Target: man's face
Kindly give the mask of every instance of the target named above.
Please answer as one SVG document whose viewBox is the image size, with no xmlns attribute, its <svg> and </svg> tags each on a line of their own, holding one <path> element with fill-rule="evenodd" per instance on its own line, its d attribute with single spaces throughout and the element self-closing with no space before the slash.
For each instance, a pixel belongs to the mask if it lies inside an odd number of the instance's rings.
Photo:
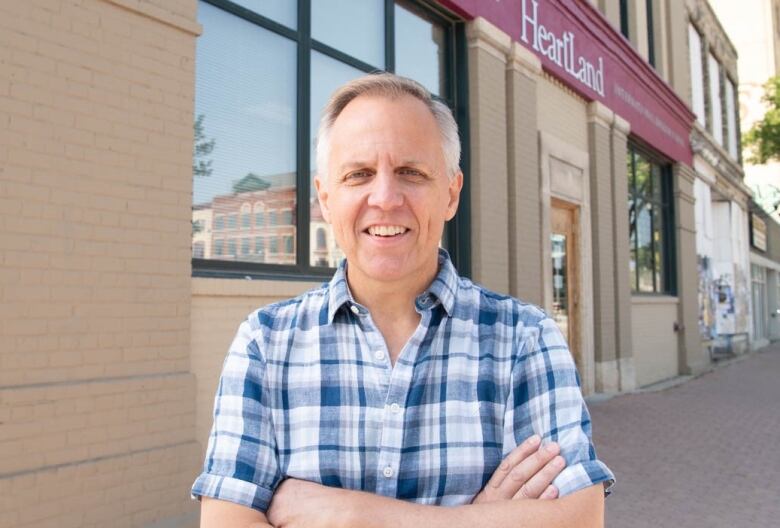
<svg viewBox="0 0 780 528">
<path fill-rule="evenodd" d="M 461 172 L 450 180 L 446 172 L 440 132 L 433 116 L 424 103 L 410 96 L 393 99 L 369 95 L 357 97 L 346 106 L 334 123 L 330 137 L 330 151 L 326 181 L 316 177 L 315 183 L 324 217 L 333 227 L 336 238 L 349 263 L 350 277 L 386 281 L 409 280 L 413 283 L 437 270 L 437 248 L 443 232 L 444 223 L 455 215 L 462 182 Z"/>
</svg>

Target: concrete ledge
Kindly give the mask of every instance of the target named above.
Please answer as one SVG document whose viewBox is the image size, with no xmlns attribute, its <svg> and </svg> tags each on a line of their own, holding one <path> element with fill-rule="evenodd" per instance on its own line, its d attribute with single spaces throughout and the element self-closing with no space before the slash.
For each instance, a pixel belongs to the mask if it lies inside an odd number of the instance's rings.
<svg viewBox="0 0 780 528">
<path fill-rule="evenodd" d="M 310 282 L 263 280 L 231 279 L 201 278 L 192 278 L 192 296 L 222 297 L 269 297 L 288 298 L 297 296 L 308 290 L 318 287 L 322 282 Z"/>
<path fill-rule="evenodd" d="M 590 102 L 587 108 L 588 122 L 596 123 L 605 127 L 608 128 L 614 123 L 615 116 L 614 112 L 601 102 L 597 101 Z"/>
<path fill-rule="evenodd" d="M 512 42 L 508 55 L 510 59 L 506 68 L 518 71 L 532 78 L 542 73 L 542 68 L 541 61 L 538 57 L 525 47 L 516 42 Z"/>
<path fill-rule="evenodd" d="M 511 37 L 492 24 L 482 17 L 477 17 L 467 25 L 466 32 L 469 47 L 474 47 L 482 49 L 497 58 L 505 62 L 507 61 L 507 55 L 510 51 L 512 42 Z"/>
</svg>

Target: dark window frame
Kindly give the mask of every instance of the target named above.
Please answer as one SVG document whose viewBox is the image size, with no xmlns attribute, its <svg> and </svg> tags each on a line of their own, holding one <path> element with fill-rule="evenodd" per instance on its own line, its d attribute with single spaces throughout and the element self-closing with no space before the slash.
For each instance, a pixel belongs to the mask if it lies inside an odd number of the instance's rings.
<svg viewBox="0 0 780 528">
<path fill-rule="evenodd" d="M 654 67 L 656 66 L 655 48 L 655 34 L 653 10 L 653 0 L 646 0 L 646 22 L 648 49 L 648 61 L 650 65 Z"/>
<path fill-rule="evenodd" d="M 296 143 L 296 172 L 295 241 L 296 265 L 288 265 L 192 258 L 192 277 L 245 278 L 291 280 L 320 280 L 333 274 L 334 268 L 313 266 L 310 260 L 310 161 L 309 144 L 310 140 L 311 52 L 316 51 L 367 73 L 382 70 L 311 38 L 311 0 L 298 0 L 298 24 L 295 30 L 228 0 L 201 0 L 222 10 L 295 42 L 297 46 Z M 444 28 L 446 36 L 445 63 L 446 93 L 438 97 L 452 109 L 460 130 L 461 142 L 461 169 L 465 175 L 458 213 L 445 227 L 443 240 L 461 274 L 468 277 L 472 271 L 469 247 L 470 233 L 470 215 L 468 95 L 467 46 L 464 21 L 458 19 L 439 5 L 431 2 L 419 0 L 412 2 Z M 394 21 L 395 0 L 384 0 L 385 14 L 385 71 L 395 71 Z"/>
<path fill-rule="evenodd" d="M 655 200 L 651 177 L 651 183 L 648 193 L 653 206 L 661 208 L 661 215 L 664 228 L 663 233 L 661 253 L 661 280 L 663 284 L 659 287 L 656 283 L 655 271 L 653 274 L 653 291 L 639 290 L 639 264 L 635 259 L 636 271 L 631 289 L 631 295 L 668 296 L 677 296 L 676 244 L 673 169 L 672 162 L 641 144 L 632 140 L 627 147 L 627 153 L 631 158 L 631 173 L 627 174 L 627 185 L 630 199 L 637 204 L 636 181 L 636 156 L 640 155 L 651 165 L 659 168 L 660 193 L 661 197 L 660 201 Z M 657 251 L 655 240 L 652 236 L 654 230 L 654 216 L 651 214 L 651 243 L 652 259 L 655 263 Z M 634 249 L 634 255 L 638 255 L 638 236 L 634 236 L 634 247 L 629 247 L 629 252 Z M 629 246 L 632 242 L 629 235 Z"/>
<path fill-rule="evenodd" d="M 619 0 L 620 22 L 620 31 L 622 35 L 628 39 L 630 38 L 629 33 L 629 15 L 628 0 Z"/>
</svg>

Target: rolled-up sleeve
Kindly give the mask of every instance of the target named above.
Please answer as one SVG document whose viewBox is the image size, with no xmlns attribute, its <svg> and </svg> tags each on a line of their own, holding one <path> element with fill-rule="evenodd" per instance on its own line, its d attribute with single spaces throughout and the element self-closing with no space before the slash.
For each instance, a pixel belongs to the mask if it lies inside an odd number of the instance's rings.
<svg viewBox="0 0 780 528">
<path fill-rule="evenodd" d="M 268 391 L 265 383 L 266 363 L 260 348 L 262 342 L 257 318 L 254 313 L 241 325 L 225 359 L 214 404 L 214 419 L 202 472 L 194 482 L 191 493 L 194 500 L 205 496 L 236 503 L 265 512 L 280 478 L 280 473 Z"/>
<path fill-rule="evenodd" d="M 566 461 L 566 467 L 552 482 L 559 489 L 559 497 L 598 483 L 604 483 L 605 494 L 609 494 L 615 481 L 613 473 L 597 456 L 592 440 L 590 415 L 583 398 L 575 365 L 564 337 L 552 319 L 544 317 L 536 324 L 523 328 L 518 345 L 518 354 L 512 372 L 512 385 L 507 403 L 504 425 L 504 455 L 534 433 L 540 435 L 544 442 L 556 441 L 560 446 L 562 455 Z"/>
</svg>

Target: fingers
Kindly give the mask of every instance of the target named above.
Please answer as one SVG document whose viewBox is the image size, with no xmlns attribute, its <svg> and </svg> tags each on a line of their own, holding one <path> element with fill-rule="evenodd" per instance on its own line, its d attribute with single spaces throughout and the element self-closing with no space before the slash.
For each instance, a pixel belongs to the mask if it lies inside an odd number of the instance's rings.
<svg viewBox="0 0 780 528">
<path fill-rule="evenodd" d="M 538 498 L 562 468 L 556 469 L 559 464 L 554 464 L 547 468 L 547 464 L 551 462 L 560 452 L 558 444 L 553 442 L 539 448 L 535 453 L 521 461 L 511 470 L 498 489 L 502 497 L 511 498 L 517 497 L 524 498 Z M 533 478 L 542 471 L 538 478 Z"/>
<path fill-rule="evenodd" d="M 513 450 L 506 457 L 495 471 L 488 482 L 487 487 L 495 489 L 499 488 L 502 483 L 513 468 L 528 457 L 538 450 L 541 439 L 538 435 L 533 435 L 527 439 Z"/>
<path fill-rule="evenodd" d="M 560 451 L 558 444 L 553 442 L 540 447 L 540 438 L 535 435 L 519 446 L 508 455 L 493 475 L 484 490 L 484 495 L 479 500 L 503 500 L 515 498 L 540 498 L 543 493 L 550 494 L 554 491 L 547 489 L 565 466 L 565 460 L 558 455 Z M 557 496 L 557 489 L 554 492 Z"/>
<path fill-rule="evenodd" d="M 550 484 L 540 496 L 539 499 L 553 499 L 557 498 L 558 494 L 558 491 L 556 487 Z"/>
<path fill-rule="evenodd" d="M 557 496 L 557 489 L 551 483 L 563 469 L 565 465 L 565 459 L 561 456 L 555 456 L 550 460 L 544 466 L 529 478 L 525 482 L 515 494 L 512 498 L 543 498 L 542 495 L 552 493 L 551 487 Z"/>
</svg>

